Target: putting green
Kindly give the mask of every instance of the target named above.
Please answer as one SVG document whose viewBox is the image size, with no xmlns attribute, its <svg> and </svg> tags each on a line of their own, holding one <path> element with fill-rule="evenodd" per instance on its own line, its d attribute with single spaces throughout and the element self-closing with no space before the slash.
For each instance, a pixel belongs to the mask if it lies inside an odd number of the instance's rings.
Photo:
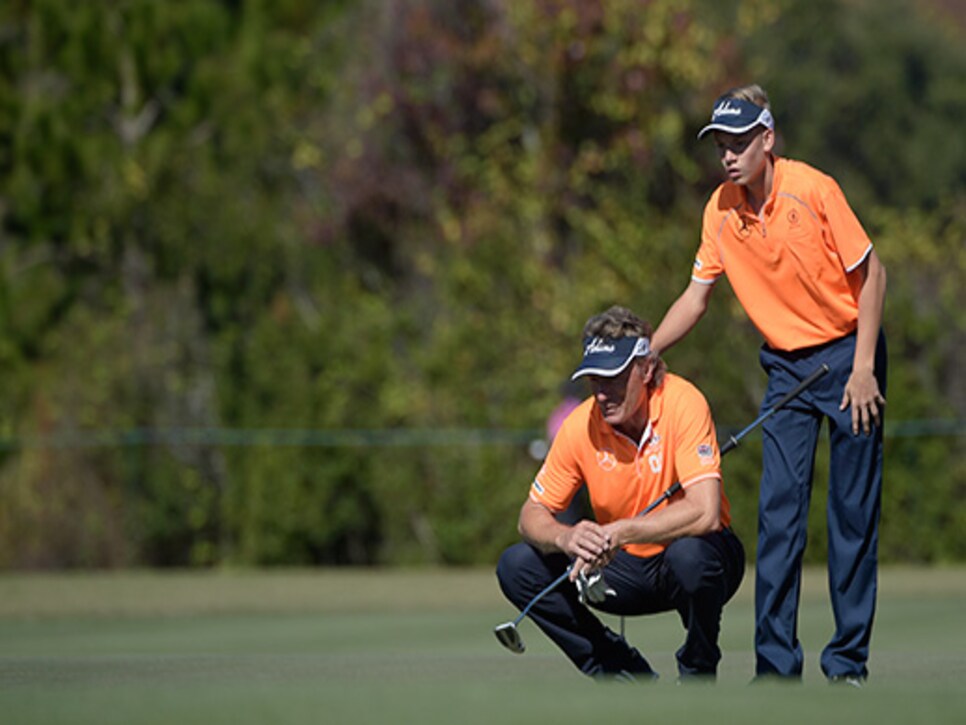
<svg viewBox="0 0 966 725">
<path fill-rule="evenodd" d="M 873 723 L 966 722 L 966 630 L 961 623 L 966 601 L 966 569 L 883 569 L 869 685 L 861 691 L 827 686 L 816 665 L 831 626 L 822 572 L 807 572 L 799 630 L 808 660 L 802 685 L 748 687 L 753 667 L 751 581 L 747 580 L 724 614 L 721 643 L 724 654 L 716 687 L 675 687 L 672 655 L 683 635 L 676 615 L 629 619 L 626 633 L 664 676 L 654 685 L 598 685 L 581 677 L 528 620 L 519 625 L 528 653 L 518 657 L 501 648 L 492 628 L 516 615 L 499 594 L 492 571 L 321 570 L 313 571 L 0 575 L 0 711 L 4 723 L 388 723 L 484 723 L 680 721 L 707 718 L 716 723 Z"/>
</svg>

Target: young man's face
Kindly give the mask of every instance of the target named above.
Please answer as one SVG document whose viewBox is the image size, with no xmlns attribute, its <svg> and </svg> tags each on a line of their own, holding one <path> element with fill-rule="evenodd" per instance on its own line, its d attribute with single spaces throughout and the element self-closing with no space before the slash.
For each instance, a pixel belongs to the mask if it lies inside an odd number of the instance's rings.
<svg viewBox="0 0 966 725">
<path fill-rule="evenodd" d="M 715 143 L 721 163 L 731 181 L 740 185 L 749 185 L 755 183 L 763 173 L 770 153 L 774 145 L 774 131 L 763 126 L 758 126 L 741 134 L 733 134 L 717 130 L 713 132 Z"/>
</svg>

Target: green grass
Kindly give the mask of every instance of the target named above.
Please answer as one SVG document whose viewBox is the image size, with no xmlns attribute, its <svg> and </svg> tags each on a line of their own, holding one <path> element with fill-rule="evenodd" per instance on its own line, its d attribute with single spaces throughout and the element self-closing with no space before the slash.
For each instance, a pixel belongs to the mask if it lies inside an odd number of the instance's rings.
<svg viewBox="0 0 966 725">
<path fill-rule="evenodd" d="M 683 635 L 675 614 L 628 620 L 628 636 L 664 675 L 656 685 L 598 685 L 583 678 L 528 621 L 519 626 L 529 651 L 517 657 L 500 648 L 491 630 L 516 614 L 499 594 L 492 571 L 321 571 L 0 575 L 0 721 L 7 723 L 458 723 L 725 723 L 960 723 L 966 721 L 966 626 L 966 569 L 883 569 L 869 685 L 862 691 L 827 687 L 816 663 L 832 625 L 821 571 L 807 572 L 799 629 L 808 659 L 802 685 L 748 687 L 753 668 L 751 578 L 725 611 L 721 643 L 725 654 L 716 686 L 676 688 L 672 655 Z"/>
</svg>

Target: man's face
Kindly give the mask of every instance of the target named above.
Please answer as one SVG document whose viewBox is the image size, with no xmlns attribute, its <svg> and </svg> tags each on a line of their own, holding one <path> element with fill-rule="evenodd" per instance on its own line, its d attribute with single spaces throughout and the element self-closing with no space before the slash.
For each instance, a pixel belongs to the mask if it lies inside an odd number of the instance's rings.
<svg viewBox="0 0 966 725">
<path fill-rule="evenodd" d="M 645 392 L 645 377 L 646 363 L 636 360 L 621 373 L 615 377 L 588 376 L 590 387 L 597 405 L 607 423 L 617 428 L 631 420 L 641 407 Z"/>
<path fill-rule="evenodd" d="M 715 143 L 721 163 L 731 181 L 741 185 L 748 185 L 757 181 L 764 171 L 768 156 L 774 146 L 774 131 L 763 126 L 757 126 L 742 134 L 733 134 L 717 130 L 713 132 Z"/>
</svg>

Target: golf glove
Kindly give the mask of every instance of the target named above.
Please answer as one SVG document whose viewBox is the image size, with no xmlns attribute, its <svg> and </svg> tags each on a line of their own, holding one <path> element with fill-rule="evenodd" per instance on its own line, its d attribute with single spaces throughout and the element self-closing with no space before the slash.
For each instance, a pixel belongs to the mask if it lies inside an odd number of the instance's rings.
<svg viewBox="0 0 966 725">
<path fill-rule="evenodd" d="M 616 591 L 606 585 L 602 572 L 596 571 L 589 574 L 583 572 L 579 573 L 575 582 L 578 592 L 580 602 L 585 605 L 589 603 L 599 603 L 604 601 L 607 596 L 616 596 Z"/>
</svg>

